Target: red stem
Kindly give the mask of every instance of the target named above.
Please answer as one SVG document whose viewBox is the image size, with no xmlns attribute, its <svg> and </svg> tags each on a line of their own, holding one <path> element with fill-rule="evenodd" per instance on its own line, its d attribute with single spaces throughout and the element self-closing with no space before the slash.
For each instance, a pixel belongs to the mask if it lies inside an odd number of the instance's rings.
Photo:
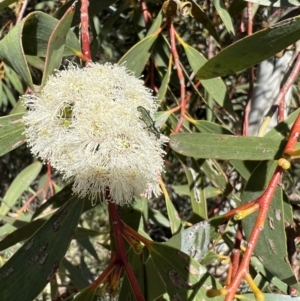
<svg viewBox="0 0 300 301">
<path fill-rule="evenodd" d="M 101 274 L 90 286 L 95 289 L 101 284 L 104 282 L 107 277 L 108 277 L 115 267 L 116 263 L 116 257 L 113 257 L 110 262 L 109 264 Z"/>
<path fill-rule="evenodd" d="M 146 0 L 141 0 L 140 3 L 140 5 L 142 12 L 143 17 L 147 31 L 149 28 L 149 14 L 146 2 L 144 1 Z"/>
<path fill-rule="evenodd" d="M 89 17 L 88 12 L 89 0 L 81 0 L 81 30 L 82 46 L 82 50 L 85 57 L 88 60 L 87 65 L 89 61 L 91 61 L 90 41 L 89 36 Z"/>
<path fill-rule="evenodd" d="M 295 81 L 299 74 L 300 70 L 300 55 L 298 54 L 295 65 L 294 65 L 293 69 L 290 74 L 288 78 L 282 87 L 274 103 L 274 105 L 280 106 L 279 107 L 278 121 L 283 121 L 284 119 L 284 111 L 285 97 L 288 91 L 292 85 Z M 297 50 L 298 49 L 294 50 L 297 51 Z"/>
<path fill-rule="evenodd" d="M 227 288 L 227 293 L 225 301 L 229 301 L 233 300 L 235 294 L 243 277 L 248 273 L 250 261 L 261 232 L 263 230 L 265 222 L 271 202 L 277 186 L 281 178 L 283 171 L 282 167 L 277 167 L 271 180 L 267 188 L 261 197 L 257 199 L 257 203 L 259 204 L 260 208 L 256 221 L 249 239 L 247 248 L 245 252 L 242 260 L 237 272 L 234 276 L 231 283 Z M 288 141 L 286 145 L 283 153 L 293 150 L 298 140 L 300 132 L 300 114 L 299 114 L 294 124 L 289 137 Z"/>
<path fill-rule="evenodd" d="M 179 57 L 176 46 L 175 35 L 175 31 L 173 23 L 170 20 L 170 34 L 171 50 L 174 60 L 175 65 L 177 72 L 178 77 L 180 84 L 180 99 L 181 113 L 179 121 L 176 127 L 173 132 L 178 133 L 183 123 L 185 114 L 186 114 L 186 104 L 187 100 L 185 97 L 186 93 L 184 76 L 182 70 L 179 59 Z"/>
<path fill-rule="evenodd" d="M 51 166 L 48 162 L 47 165 L 47 182 L 44 187 L 46 191 L 46 185 L 48 182 L 50 193 L 51 198 L 54 194 L 53 184 L 51 172 Z"/>
<path fill-rule="evenodd" d="M 108 204 L 109 214 L 110 212 L 111 223 L 113 227 L 114 237 L 116 245 L 116 261 L 122 264 L 124 268 L 130 284 L 131 284 L 132 289 L 135 296 L 136 300 L 141 301 L 145 300 L 133 271 L 130 265 L 126 254 L 126 250 L 124 245 L 122 232 L 124 228 L 122 220 L 120 218 L 115 204 L 109 201 Z"/>
<path fill-rule="evenodd" d="M 278 183 L 281 177 L 283 171 L 281 167 L 277 167 L 277 168 L 266 190 L 262 196 L 258 200 L 260 207 L 257 219 L 248 242 L 247 248 L 245 252 L 240 265 L 236 273 L 227 289 L 228 292 L 226 296 L 225 301 L 229 301 L 233 300 L 235 294 L 243 277 L 248 273 L 249 269 L 249 264 L 260 234 L 263 229 L 265 220 L 267 216 L 268 210 L 274 194 Z"/>
<path fill-rule="evenodd" d="M 232 279 L 233 278 L 234 278 L 238 270 L 240 259 L 240 254 L 241 242 L 243 238 L 242 227 L 241 222 L 239 222 L 237 231 L 236 236 L 234 248 L 232 254 L 232 277 L 230 280 L 230 284 Z"/>
<path fill-rule="evenodd" d="M 247 8 L 248 22 L 248 27 L 247 32 L 248 30 L 248 35 L 252 35 L 253 33 L 253 17 L 252 12 L 253 4 L 252 2 L 248 2 L 247 4 Z"/>
<path fill-rule="evenodd" d="M 151 241 L 150 241 L 143 236 L 141 235 L 137 232 L 125 224 L 123 222 L 123 234 L 127 239 L 128 235 L 128 234 L 133 237 L 137 240 L 142 242 L 147 248 L 150 248 L 151 246 Z"/>
</svg>

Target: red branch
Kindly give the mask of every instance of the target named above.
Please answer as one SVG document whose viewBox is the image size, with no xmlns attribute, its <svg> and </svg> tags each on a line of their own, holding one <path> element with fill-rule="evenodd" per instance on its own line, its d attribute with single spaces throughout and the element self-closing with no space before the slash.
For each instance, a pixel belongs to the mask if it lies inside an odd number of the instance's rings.
<svg viewBox="0 0 300 301">
<path fill-rule="evenodd" d="M 240 259 L 240 253 L 241 243 L 243 238 L 242 227 L 241 222 L 238 223 L 238 228 L 236 234 L 235 243 L 231 258 L 232 264 L 232 277 L 229 284 L 231 283 L 232 278 L 234 278 L 238 270 Z"/>
<path fill-rule="evenodd" d="M 179 59 L 179 57 L 176 46 L 175 35 L 175 31 L 174 26 L 172 22 L 170 22 L 170 33 L 171 51 L 173 56 L 176 69 L 180 85 L 180 99 L 181 113 L 179 121 L 176 127 L 173 132 L 178 133 L 181 127 L 184 120 L 184 117 L 186 113 L 186 107 L 187 99 L 185 98 L 186 92 L 185 86 L 185 82 L 182 70 Z"/>
<path fill-rule="evenodd" d="M 284 111 L 285 97 L 288 91 L 292 85 L 295 81 L 299 74 L 300 70 L 300 56 L 298 53 L 297 57 L 296 62 L 291 73 L 290 74 L 288 78 L 282 87 L 274 103 L 275 106 L 279 106 L 278 121 L 283 121 L 284 119 Z M 297 50 L 298 49 L 294 50 L 297 51 Z"/>
<path fill-rule="evenodd" d="M 150 26 L 149 13 L 146 2 L 144 1 L 146 0 L 141 0 L 140 2 L 140 6 L 142 11 L 142 15 L 144 20 L 146 29 L 148 30 Z"/>
<path fill-rule="evenodd" d="M 253 4 L 252 2 L 248 2 L 247 4 L 247 8 L 248 22 L 248 35 L 251 35 L 253 32 L 253 17 L 252 12 L 253 8 Z"/>
<path fill-rule="evenodd" d="M 87 65 L 90 60 L 91 62 L 90 38 L 89 40 L 89 17 L 88 12 L 89 0 L 81 0 L 81 30 L 82 46 L 82 50 L 84 55 L 88 60 Z"/>
<path fill-rule="evenodd" d="M 281 167 L 277 167 L 277 168 L 265 192 L 257 201 L 260 206 L 260 208 L 257 219 L 248 242 L 247 248 L 244 254 L 243 258 L 236 274 L 233 278 L 231 284 L 228 286 L 227 291 L 228 292 L 226 296 L 225 301 L 229 301 L 233 300 L 235 294 L 243 277 L 249 272 L 249 264 L 260 234 L 264 227 L 264 224 L 267 216 L 268 210 L 277 186 L 281 177 L 283 170 Z"/>
<path fill-rule="evenodd" d="M 243 277 L 244 277 L 248 274 L 250 261 L 261 232 L 263 230 L 268 211 L 277 186 L 281 178 L 283 171 L 282 167 L 277 167 L 271 180 L 267 188 L 261 197 L 256 200 L 256 202 L 259 206 L 259 212 L 256 221 L 249 239 L 247 248 L 245 252 L 242 260 L 237 272 L 234 276 L 231 283 L 227 288 L 227 293 L 225 301 L 229 301 L 233 300 L 235 294 Z M 283 153 L 293 150 L 298 140 L 300 132 L 300 114 L 299 114 L 294 124 L 290 134 L 289 139 L 286 145 Z"/>
<path fill-rule="evenodd" d="M 113 257 L 110 262 L 109 264 L 101 274 L 90 286 L 91 287 L 94 289 L 95 289 L 106 280 L 111 273 L 114 269 L 116 265 L 116 262 L 115 257 Z"/>
<path fill-rule="evenodd" d="M 115 204 L 109 201 L 108 205 L 111 221 L 113 228 L 114 237 L 116 245 L 115 262 L 123 265 L 130 284 L 134 293 L 136 300 L 141 301 L 145 300 L 133 271 L 131 267 L 127 257 L 123 239 L 123 223 L 118 214 L 117 209 Z"/>
</svg>

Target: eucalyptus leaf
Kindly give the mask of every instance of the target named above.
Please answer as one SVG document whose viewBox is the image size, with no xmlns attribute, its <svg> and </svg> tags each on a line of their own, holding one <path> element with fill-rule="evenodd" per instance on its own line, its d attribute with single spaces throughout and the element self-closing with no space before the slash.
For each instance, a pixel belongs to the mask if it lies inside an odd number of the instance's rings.
<svg viewBox="0 0 300 301">
<path fill-rule="evenodd" d="M 149 250 L 151 255 L 151 258 L 157 271 L 160 276 L 159 281 L 163 282 L 166 288 L 168 294 L 171 300 L 190 300 L 199 301 L 206 300 L 206 288 L 213 284 L 219 288 L 220 286 L 215 279 L 207 273 L 206 269 L 195 260 L 179 250 L 163 244 L 152 242 Z M 223 297 L 217 297 L 213 300 L 218 301 L 223 300 Z"/>
<path fill-rule="evenodd" d="M 22 113 L 16 113 L 18 114 L 9 115 L 1 117 L 0 118 L 0 156 L 1 156 L 18 147 L 25 143 L 26 141 L 24 134 L 23 135 L 24 129 L 24 125 L 22 119 L 22 118 L 24 114 Z"/>
<path fill-rule="evenodd" d="M 65 205 L 61 208 L 11 257 L 0 269 L 0 274 L 2 278 L 0 284 L 1 300 L 5 301 L 16 300 L 14 301 L 34 300 L 37 296 L 52 278 L 57 270 L 62 259 L 66 252 L 72 238 L 74 230 L 78 223 L 82 208 L 82 201 L 74 197 Z"/>
<path fill-rule="evenodd" d="M 228 75 L 245 69 L 258 63 L 272 56 L 300 39 L 300 16 L 288 19 L 269 27 L 259 31 L 236 42 L 224 49 L 202 66 L 197 73 L 198 78 L 205 79 Z"/>
<path fill-rule="evenodd" d="M 21 171 L 11 184 L 4 197 L 0 208 L 0 215 L 6 215 L 12 208 L 22 194 L 36 178 L 40 172 L 42 168 L 42 163 L 38 161 L 36 161 Z"/>
<path fill-rule="evenodd" d="M 272 160 L 279 159 L 284 148 L 285 142 L 277 139 L 258 137 L 248 137 L 240 136 L 199 133 L 182 133 L 171 135 L 170 142 L 171 148 L 180 154 L 196 158 L 211 158 L 225 160 L 229 160 L 233 159 L 238 160 L 251 160 L 255 161 L 266 160 Z"/>
<path fill-rule="evenodd" d="M 142 74 L 142 72 L 147 62 L 150 57 L 152 48 L 154 43 L 159 36 L 159 32 L 158 30 L 161 24 L 162 20 L 161 11 L 159 17 L 155 19 L 155 21 L 149 30 L 149 34 L 143 39 L 139 42 L 134 45 L 119 61 L 119 65 L 125 64 L 128 69 L 134 72 L 135 76 L 138 77 Z"/>
<path fill-rule="evenodd" d="M 50 36 L 47 47 L 46 59 L 45 63 L 45 67 L 43 75 L 42 82 L 41 86 L 44 86 L 49 76 L 53 74 L 54 70 L 59 68 L 64 52 L 65 45 L 66 41 L 66 37 L 69 31 L 70 27 L 74 14 L 74 10 L 73 5 L 59 21 L 56 25 L 53 31 Z"/>
</svg>

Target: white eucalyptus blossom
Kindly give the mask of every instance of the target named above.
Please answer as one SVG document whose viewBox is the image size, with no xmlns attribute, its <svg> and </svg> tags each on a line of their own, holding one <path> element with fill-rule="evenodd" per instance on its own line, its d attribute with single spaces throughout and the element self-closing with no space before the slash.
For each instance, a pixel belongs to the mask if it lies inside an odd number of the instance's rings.
<svg viewBox="0 0 300 301">
<path fill-rule="evenodd" d="M 138 79 L 123 66 L 113 65 L 108 63 L 104 65 L 93 63 L 88 67 L 80 69 L 75 65 L 70 65 L 66 70 L 58 71 L 50 78 L 40 93 L 22 96 L 29 110 L 24 117 L 25 131 L 28 145 L 34 155 L 40 158 L 45 162 L 50 162 L 53 167 L 62 174 L 64 179 L 70 181 L 74 180 L 73 191 L 82 197 L 88 195 L 93 201 L 108 188 L 113 201 L 118 204 L 130 203 L 134 196 L 153 193 L 157 196 L 160 191 L 158 181 L 163 168 L 163 151 L 161 147 L 169 139 L 162 135 L 154 135 L 142 119 L 137 107 L 141 106 L 148 110 L 152 119 L 157 107 L 156 100 L 152 95 L 151 91 L 144 86 L 142 81 Z"/>
</svg>

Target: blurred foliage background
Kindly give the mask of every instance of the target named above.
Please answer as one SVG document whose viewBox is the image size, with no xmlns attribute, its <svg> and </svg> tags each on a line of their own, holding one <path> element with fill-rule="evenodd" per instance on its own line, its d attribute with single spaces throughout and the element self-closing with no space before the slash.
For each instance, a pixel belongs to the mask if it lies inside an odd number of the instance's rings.
<svg viewBox="0 0 300 301">
<path fill-rule="evenodd" d="M 162 196 L 149 200 L 136 198 L 132 205 L 119 208 L 122 220 L 145 237 L 156 242 L 150 250 L 144 249 L 140 255 L 135 255 L 130 245 L 126 245 L 130 262 L 135 272 L 146 300 L 224 300 L 225 296 L 207 297 L 207 290 L 225 285 L 231 267 L 230 256 L 237 243 L 237 233 L 242 233 L 238 248 L 242 254 L 255 222 L 255 214 L 240 221 L 222 219 L 222 214 L 260 196 L 268 184 L 292 125 L 299 112 L 299 80 L 294 82 L 283 104 L 284 118 L 280 117 L 278 122 L 276 97 L 291 72 L 299 50 L 297 44 L 300 37 L 299 2 L 294 0 L 274 1 L 212 0 L 178 1 L 142 0 L 138 1 L 90 0 L 89 12 L 91 49 L 93 61 L 125 64 L 136 76 L 144 79 L 146 85 L 154 91 L 160 106 L 155 123 L 165 135 L 173 137 L 166 149 Z M 70 185 L 63 182 L 55 170 L 32 157 L 26 145 L 20 120 L 25 111 L 18 98 L 40 84 L 52 71 L 45 68 L 48 33 L 55 29 L 50 20 L 60 19 L 74 1 L 61 1 L 5 0 L 0 3 L 0 195 L 0 265 L 0 297 L 1 301 L 20 300 L 135 300 L 126 277 L 121 277 L 117 289 L 104 284 L 91 295 L 85 290 L 109 264 L 112 238 L 106 204 L 100 201 L 93 207 L 88 199 L 78 200 L 72 195 Z M 298 279 L 299 267 L 299 161 L 294 159 L 291 168 L 286 171 L 273 199 L 264 231 L 251 260 L 249 271 L 257 287 L 264 292 L 266 300 L 289 300 L 300 291 Z M 79 0 L 70 29 L 72 36 L 64 51 L 61 69 L 71 61 L 81 65 L 78 55 L 81 30 L 79 8 Z M 251 286 L 244 280 L 237 291 L 247 300 L 255 300 Z M 59 216 L 61 224 L 60 234 L 56 235 L 50 228 L 55 216 Z M 243 136 L 254 135 L 244 140 L 229 139 L 231 135 Z M 58 213 L 53 214 L 57 208 L 67 208 L 67 214 Z M 186 259 L 197 272 L 186 268 Z M 174 250 L 179 250 L 188 257 L 179 256 Z M 35 17 L 37 26 L 31 22 Z"/>
</svg>

